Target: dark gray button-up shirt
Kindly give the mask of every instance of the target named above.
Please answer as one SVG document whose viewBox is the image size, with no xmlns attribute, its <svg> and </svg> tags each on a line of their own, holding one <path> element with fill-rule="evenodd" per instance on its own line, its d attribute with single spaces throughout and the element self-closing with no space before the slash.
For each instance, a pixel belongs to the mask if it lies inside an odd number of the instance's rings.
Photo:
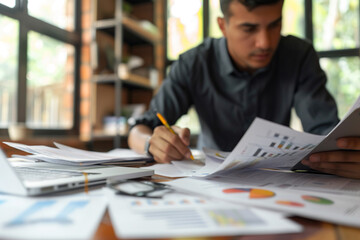
<svg viewBox="0 0 360 240">
<path fill-rule="evenodd" d="M 186 113 L 190 107 L 194 105 L 199 117 L 201 128 L 201 133 L 199 137 L 198 147 L 207 147 L 227 151 L 231 151 L 242 137 L 256 116 L 284 125 L 289 125 L 292 106 L 294 107 L 303 124 L 304 131 L 319 134 L 325 134 L 335 126 L 338 121 L 336 104 L 334 100 L 325 88 L 326 80 L 325 72 L 320 68 L 318 56 L 310 43 L 292 36 L 281 37 L 278 48 L 270 64 L 251 75 L 247 72 L 239 71 L 233 64 L 228 52 L 225 38 L 217 39 L 207 39 L 199 46 L 181 55 L 178 61 L 174 63 L 168 76 L 164 81 L 159 91 L 150 104 L 150 111 L 146 112 L 143 117 L 136 120 L 136 124 L 145 124 L 152 128 L 162 125 L 153 112 L 155 109 L 164 115 L 170 124 L 174 124 L 179 117 Z"/>
</svg>

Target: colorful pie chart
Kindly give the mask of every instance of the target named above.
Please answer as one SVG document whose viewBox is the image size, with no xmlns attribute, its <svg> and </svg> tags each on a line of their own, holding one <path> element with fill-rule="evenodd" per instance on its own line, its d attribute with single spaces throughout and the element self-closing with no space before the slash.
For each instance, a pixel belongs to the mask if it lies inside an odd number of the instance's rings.
<svg viewBox="0 0 360 240">
<path fill-rule="evenodd" d="M 277 204 L 282 205 L 294 207 L 304 207 L 304 204 L 296 202 L 291 201 L 287 201 L 280 200 L 276 201 Z"/>
<path fill-rule="evenodd" d="M 248 188 L 231 188 L 229 189 L 224 189 L 223 192 L 227 194 L 240 193 L 249 193 L 249 198 L 252 199 L 256 199 L 269 198 L 275 196 L 275 193 L 271 191 L 262 189 Z"/>
<path fill-rule="evenodd" d="M 326 205 L 330 205 L 334 203 L 333 201 L 325 198 L 314 196 L 307 195 L 303 195 L 302 198 L 304 200 L 308 202 L 314 203 L 315 204 Z"/>
</svg>

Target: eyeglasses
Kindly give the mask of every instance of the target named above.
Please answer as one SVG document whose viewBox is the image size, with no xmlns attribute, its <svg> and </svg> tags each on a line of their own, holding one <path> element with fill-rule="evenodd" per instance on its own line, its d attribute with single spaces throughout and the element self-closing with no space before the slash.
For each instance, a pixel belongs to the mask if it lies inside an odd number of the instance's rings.
<svg viewBox="0 0 360 240">
<path fill-rule="evenodd" d="M 107 184 L 108 187 L 114 190 L 116 194 L 131 196 L 136 197 L 160 198 L 162 198 L 164 195 L 173 191 L 173 189 L 169 186 L 165 184 L 155 182 L 145 181 L 123 180 L 123 181 L 112 183 Z"/>
</svg>

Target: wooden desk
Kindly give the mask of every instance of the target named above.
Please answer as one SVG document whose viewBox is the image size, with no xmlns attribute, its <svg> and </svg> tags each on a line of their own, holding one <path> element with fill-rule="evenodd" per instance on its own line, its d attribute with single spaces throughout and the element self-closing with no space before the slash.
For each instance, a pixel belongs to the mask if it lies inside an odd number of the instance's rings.
<svg viewBox="0 0 360 240">
<path fill-rule="evenodd" d="M 206 239 L 217 240 L 265 240 L 334 240 L 360 240 L 360 228 L 355 228 L 342 226 L 308 219 L 297 217 L 290 218 L 302 225 L 304 229 L 301 233 L 286 234 L 261 235 L 226 237 L 211 237 L 192 238 L 190 239 L 208 240 Z M 95 240 L 109 240 L 118 239 L 115 234 L 108 212 L 107 211 L 98 228 L 96 233 L 93 238 Z M 17 154 L 21 153 L 19 151 L 8 147 L 0 142 L 0 145 L 5 151 L 8 156 L 15 153 Z M 74 141 L 64 141 L 64 143 L 72 146 L 82 148 L 81 143 Z M 32 144 L 46 144 L 50 142 L 43 143 L 43 141 L 33 141 Z M 185 237 L 180 239 L 186 239 Z"/>
</svg>

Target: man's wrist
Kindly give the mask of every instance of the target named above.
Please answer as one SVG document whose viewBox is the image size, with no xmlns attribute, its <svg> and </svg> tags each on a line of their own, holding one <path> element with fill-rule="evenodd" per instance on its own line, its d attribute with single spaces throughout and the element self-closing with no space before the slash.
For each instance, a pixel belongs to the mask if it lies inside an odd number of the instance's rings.
<svg viewBox="0 0 360 240">
<path fill-rule="evenodd" d="M 151 136 L 150 136 L 146 139 L 144 147 L 144 151 L 145 155 L 147 155 L 149 157 L 153 157 L 153 156 L 150 151 L 149 148 L 150 150 L 150 142 Z"/>
</svg>

